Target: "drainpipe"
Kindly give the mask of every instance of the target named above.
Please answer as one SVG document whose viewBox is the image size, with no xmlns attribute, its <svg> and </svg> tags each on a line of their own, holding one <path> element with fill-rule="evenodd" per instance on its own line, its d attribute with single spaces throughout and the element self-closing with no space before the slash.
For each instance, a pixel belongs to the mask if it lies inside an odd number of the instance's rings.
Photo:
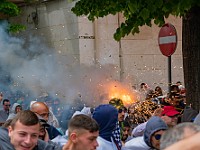
<svg viewBox="0 0 200 150">
<path fill-rule="evenodd" d="M 94 65 L 97 65 L 98 61 L 97 63 L 97 40 L 98 40 L 96 35 L 97 31 L 96 32 L 97 28 L 97 24 L 98 26 L 96 19 L 93 24 L 93 29 L 94 43 Z"/>
<path fill-rule="evenodd" d="M 120 75 L 120 81 L 124 80 L 123 79 L 124 70 L 123 63 L 123 55 L 121 43 L 121 39 L 119 42 L 119 61 Z M 120 13 L 118 13 L 118 27 L 120 27 Z"/>
</svg>

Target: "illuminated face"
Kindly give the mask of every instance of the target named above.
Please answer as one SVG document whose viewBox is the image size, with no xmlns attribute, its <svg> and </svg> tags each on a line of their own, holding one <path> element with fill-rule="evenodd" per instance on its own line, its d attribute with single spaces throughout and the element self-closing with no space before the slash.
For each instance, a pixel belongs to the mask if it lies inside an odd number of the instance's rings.
<svg viewBox="0 0 200 150">
<path fill-rule="evenodd" d="M 17 121 L 14 128 L 13 128 L 10 126 L 9 125 L 8 132 L 10 139 L 11 144 L 14 146 L 15 150 L 32 150 L 36 145 L 38 140 L 39 132 L 39 127 L 40 129 L 39 123 L 35 125 L 29 126 L 24 125 L 18 121 Z"/>
<path fill-rule="evenodd" d="M 159 149 L 160 149 L 160 141 L 162 134 L 166 131 L 163 130 L 162 130 L 155 132 L 151 137 L 151 143 L 154 148 Z"/>
<path fill-rule="evenodd" d="M 83 150 L 81 149 L 88 150 L 96 150 L 96 149 L 98 145 L 97 140 L 97 136 L 98 138 L 99 133 L 98 131 L 94 132 L 89 132 L 88 130 L 84 130 L 84 132 L 78 134 L 76 133 L 72 133 L 71 135 L 73 139 L 72 139 L 75 146 L 77 150 Z"/>
</svg>

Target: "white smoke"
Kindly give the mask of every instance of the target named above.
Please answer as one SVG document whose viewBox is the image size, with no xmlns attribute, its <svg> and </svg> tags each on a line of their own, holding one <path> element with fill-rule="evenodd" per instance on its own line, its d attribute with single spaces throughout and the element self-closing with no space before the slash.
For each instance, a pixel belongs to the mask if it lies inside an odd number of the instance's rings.
<svg viewBox="0 0 200 150">
<path fill-rule="evenodd" d="M 58 98 L 65 102 L 69 102 L 77 98 L 82 99 L 86 103 L 88 103 L 92 105 L 99 104 L 105 99 L 107 98 L 109 88 L 105 85 L 110 82 L 115 81 L 116 75 L 119 70 L 113 65 L 104 65 L 88 66 L 80 65 L 76 62 L 77 60 L 71 56 L 66 56 L 65 61 L 58 59 L 57 55 L 54 50 L 51 49 L 46 46 L 41 38 L 31 36 L 26 39 L 21 38 L 9 35 L 6 31 L 7 23 L 3 22 L 5 23 L 1 23 L 0 30 L 0 83 L 0 90 L 9 96 L 10 93 L 15 93 L 20 92 L 26 95 L 25 100 L 34 100 L 42 96 L 46 93 L 54 98 Z M 10 97 L 16 100 L 16 98 Z"/>
</svg>

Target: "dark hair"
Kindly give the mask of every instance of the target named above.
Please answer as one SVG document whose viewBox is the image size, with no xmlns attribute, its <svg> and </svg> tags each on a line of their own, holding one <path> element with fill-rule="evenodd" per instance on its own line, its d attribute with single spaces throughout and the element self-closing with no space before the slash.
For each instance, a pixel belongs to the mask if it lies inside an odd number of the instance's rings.
<svg viewBox="0 0 200 150">
<path fill-rule="evenodd" d="M 127 121 L 122 122 L 124 123 L 124 127 L 131 127 L 130 123 Z"/>
<path fill-rule="evenodd" d="M 73 131 L 75 129 L 84 129 L 89 131 L 90 132 L 95 132 L 99 130 L 99 126 L 97 122 L 92 118 L 86 115 L 82 114 L 78 115 L 77 115 L 72 118 L 69 122 L 68 126 L 69 132 Z"/>
<path fill-rule="evenodd" d="M 141 85 L 146 85 L 146 83 L 141 83 Z"/>
<path fill-rule="evenodd" d="M 146 86 L 146 83 L 141 83 L 140 86 L 141 89 L 143 86 Z"/>
<path fill-rule="evenodd" d="M 120 106 L 118 110 L 118 113 L 122 113 L 122 111 L 125 112 L 127 112 L 127 108 L 124 106 Z"/>
<path fill-rule="evenodd" d="M 9 99 L 5 99 L 3 100 L 3 104 L 4 106 L 5 102 L 10 102 L 10 100 Z"/>
<path fill-rule="evenodd" d="M 155 92 L 158 92 L 155 94 L 159 94 L 156 96 L 162 96 L 163 95 L 162 90 L 163 89 L 159 86 L 156 86 L 155 88 Z"/>
<path fill-rule="evenodd" d="M 21 105 L 17 105 L 15 109 L 16 112 L 17 108 L 20 108 L 22 111 L 22 106 Z"/>
<path fill-rule="evenodd" d="M 24 125 L 26 126 L 30 126 L 34 125 L 39 124 L 39 120 L 36 114 L 33 112 L 29 110 L 24 110 L 22 111 L 21 111 L 15 116 L 10 124 L 11 127 L 14 128 L 17 121 L 18 121 Z"/>
<path fill-rule="evenodd" d="M 179 87 L 177 86 L 179 85 L 171 85 L 170 88 L 171 93 L 179 93 L 180 91 Z"/>
</svg>

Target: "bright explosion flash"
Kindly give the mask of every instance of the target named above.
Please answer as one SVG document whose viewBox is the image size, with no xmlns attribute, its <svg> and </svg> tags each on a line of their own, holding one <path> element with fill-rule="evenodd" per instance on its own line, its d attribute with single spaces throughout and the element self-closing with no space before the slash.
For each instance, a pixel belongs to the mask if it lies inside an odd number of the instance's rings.
<svg viewBox="0 0 200 150">
<path fill-rule="evenodd" d="M 132 90 L 128 88 L 119 83 L 111 83 L 109 90 L 109 99 L 118 98 L 122 100 L 124 105 L 127 106 L 128 106 L 136 102 L 137 101 L 135 97 L 136 97 L 134 91 L 130 91 Z"/>
</svg>

